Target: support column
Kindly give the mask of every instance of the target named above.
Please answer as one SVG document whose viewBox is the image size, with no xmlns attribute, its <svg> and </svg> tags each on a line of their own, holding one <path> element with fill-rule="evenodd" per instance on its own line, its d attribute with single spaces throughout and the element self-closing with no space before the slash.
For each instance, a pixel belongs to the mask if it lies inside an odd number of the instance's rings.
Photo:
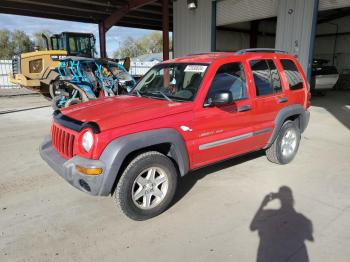
<svg viewBox="0 0 350 262">
<path fill-rule="evenodd" d="M 216 0 L 212 0 L 211 3 L 211 52 L 215 52 L 216 50 L 216 24 L 217 8 L 217 4 Z"/>
<path fill-rule="evenodd" d="M 250 35 L 250 48 L 257 48 L 258 40 L 258 35 L 259 21 L 257 20 L 255 20 L 251 22 Z"/>
<path fill-rule="evenodd" d="M 163 0 L 162 3 L 162 24 L 163 32 L 162 30 L 163 44 L 163 60 L 168 60 L 169 58 L 169 0 Z"/>
<path fill-rule="evenodd" d="M 311 71 L 311 67 L 316 31 L 318 8 L 318 4 L 319 0 L 310 0 L 306 1 L 302 0 L 296 0 L 292 1 L 288 0 L 279 0 L 276 41 L 276 48 L 290 52 L 296 56 L 304 70 L 310 81 Z"/>
<path fill-rule="evenodd" d="M 213 49 L 212 42 L 212 25 L 212 0 L 203 0 L 197 1 L 198 5 L 196 9 L 188 9 L 187 0 L 177 0 L 173 1 L 174 25 L 173 34 L 174 40 L 174 44 L 173 48 L 174 52 L 174 57 L 177 57 L 195 53 L 209 52 Z"/>
<path fill-rule="evenodd" d="M 106 32 L 103 20 L 102 22 L 99 23 L 99 38 L 100 52 L 100 56 L 101 58 L 105 58 L 107 57 L 106 46 Z"/>
</svg>

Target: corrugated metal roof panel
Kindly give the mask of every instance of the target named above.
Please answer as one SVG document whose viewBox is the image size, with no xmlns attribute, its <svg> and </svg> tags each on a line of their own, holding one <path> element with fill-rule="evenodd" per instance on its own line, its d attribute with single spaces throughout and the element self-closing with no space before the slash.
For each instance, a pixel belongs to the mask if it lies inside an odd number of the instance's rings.
<svg viewBox="0 0 350 262">
<path fill-rule="evenodd" d="M 278 16 L 277 15 L 278 0 L 225 0 L 217 3 L 217 25 L 220 26 L 236 23 L 243 22 L 260 19 Z"/>
<path fill-rule="evenodd" d="M 333 9 L 340 8 L 349 7 L 350 5 L 350 1 L 348 0 L 320 0 L 319 3 L 319 9 L 320 11 Z"/>
</svg>

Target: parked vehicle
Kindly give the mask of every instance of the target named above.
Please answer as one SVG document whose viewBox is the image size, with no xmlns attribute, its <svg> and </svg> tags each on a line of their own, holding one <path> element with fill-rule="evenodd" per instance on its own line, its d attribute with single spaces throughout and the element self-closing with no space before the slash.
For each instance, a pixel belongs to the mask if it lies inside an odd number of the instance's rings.
<svg viewBox="0 0 350 262">
<path fill-rule="evenodd" d="M 56 69 L 59 64 L 59 60 L 69 56 L 80 56 L 93 58 L 95 53 L 95 39 L 93 34 L 89 33 L 83 33 L 63 32 L 59 34 L 55 34 L 50 37 L 50 41 L 44 34 L 43 37 L 46 42 L 46 51 L 36 51 L 20 54 L 13 57 L 12 64 L 12 74 L 9 75 L 10 82 L 35 91 L 39 91 L 43 95 L 48 98 L 52 98 L 50 94 L 50 87 L 53 82 L 58 76 Z"/>
<path fill-rule="evenodd" d="M 339 78 L 339 74 L 337 68 L 333 65 L 325 65 L 329 62 L 328 60 L 320 59 L 314 59 L 312 66 L 312 74 L 311 87 L 311 91 L 320 94 L 325 94 L 325 92 L 334 88 Z"/>
<path fill-rule="evenodd" d="M 53 88 L 52 90 L 54 98 L 52 101 L 52 105 L 54 109 L 71 106 L 71 105 L 87 101 L 101 97 L 105 97 L 112 96 L 129 92 L 134 86 L 136 82 L 128 73 L 123 66 L 115 62 L 107 60 L 77 57 L 67 57 L 66 59 L 62 59 L 58 67 L 59 77 L 53 84 Z"/>
<path fill-rule="evenodd" d="M 279 51 L 250 49 L 232 53 L 213 53 L 193 55 L 163 62 L 153 67 L 138 83 L 130 94 L 91 101 L 55 112 L 50 136 L 46 138 L 40 148 L 41 157 L 61 176 L 76 188 L 91 195 L 103 196 L 114 195 L 117 203 L 127 216 L 136 220 L 145 220 L 160 214 L 169 207 L 174 196 L 178 179 L 193 170 L 222 160 L 258 150 L 265 150 L 269 161 L 279 164 L 286 164 L 292 161 L 298 150 L 301 134 L 308 125 L 310 98 L 309 87 L 301 67 L 293 56 Z"/>
</svg>

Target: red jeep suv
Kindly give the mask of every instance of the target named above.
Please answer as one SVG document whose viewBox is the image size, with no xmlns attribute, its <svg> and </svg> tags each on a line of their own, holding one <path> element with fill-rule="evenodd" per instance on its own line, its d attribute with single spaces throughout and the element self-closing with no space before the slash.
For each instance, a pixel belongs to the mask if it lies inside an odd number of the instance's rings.
<svg viewBox="0 0 350 262">
<path fill-rule="evenodd" d="M 56 172 L 76 188 L 92 195 L 106 196 L 114 194 L 116 201 L 126 215 L 134 220 L 144 220 L 160 214 L 169 206 L 174 196 L 177 185 L 177 179 L 195 169 L 232 157 L 259 150 L 265 150 L 268 160 L 278 164 L 287 164 L 294 158 L 297 152 L 301 136 L 309 121 L 309 86 L 301 67 L 294 57 L 281 51 L 273 50 L 246 49 L 233 53 L 216 53 L 196 54 L 163 62 L 151 68 L 128 95 L 100 99 L 76 105 L 54 112 L 51 134 L 40 147 L 40 155 Z"/>
</svg>

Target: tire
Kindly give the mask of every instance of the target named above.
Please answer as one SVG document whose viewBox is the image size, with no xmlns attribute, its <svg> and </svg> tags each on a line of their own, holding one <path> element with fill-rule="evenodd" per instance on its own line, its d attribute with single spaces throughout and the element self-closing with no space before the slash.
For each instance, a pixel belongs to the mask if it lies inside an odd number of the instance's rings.
<svg viewBox="0 0 350 262">
<path fill-rule="evenodd" d="M 154 151 L 148 151 L 150 152 L 143 153 L 134 158 L 125 169 L 117 185 L 114 196 L 117 203 L 125 215 L 134 220 L 140 221 L 149 219 L 160 214 L 168 208 L 172 201 L 177 187 L 177 170 L 171 160 L 161 153 Z M 150 179 L 153 169 L 155 169 L 155 180 Z M 157 185 L 162 180 L 167 180 L 161 184 Z M 154 181 L 153 185 L 150 185 L 150 181 Z M 160 197 L 159 190 L 163 193 Z M 148 206 L 147 199 L 150 199 Z M 138 184 L 140 180 L 142 184 Z M 141 195 L 140 199 L 137 195 Z"/>
<path fill-rule="evenodd" d="M 298 150 L 301 137 L 301 133 L 299 129 L 294 121 L 287 121 L 282 126 L 277 137 L 273 143 L 266 151 L 266 155 L 269 161 L 278 164 L 287 164 L 291 162 L 294 158 Z"/>
<path fill-rule="evenodd" d="M 58 80 L 53 80 L 55 81 L 51 81 L 49 85 L 49 92 L 52 99 L 58 95 L 59 95 L 59 92 L 56 91 L 59 89 L 58 84 L 59 83 Z"/>
<path fill-rule="evenodd" d="M 64 107 L 68 107 L 76 104 L 81 103 L 81 100 L 77 98 L 72 98 L 68 100 L 67 101 L 64 106 Z"/>
<path fill-rule="evenodd" d="M 58 104 L 58 103 L 61 98 L 61 96 L 57 96 L 53 98 L 52 101 L 52 106 L 53 110 L 57 110 L 61 108 Z"/>
</svg>

